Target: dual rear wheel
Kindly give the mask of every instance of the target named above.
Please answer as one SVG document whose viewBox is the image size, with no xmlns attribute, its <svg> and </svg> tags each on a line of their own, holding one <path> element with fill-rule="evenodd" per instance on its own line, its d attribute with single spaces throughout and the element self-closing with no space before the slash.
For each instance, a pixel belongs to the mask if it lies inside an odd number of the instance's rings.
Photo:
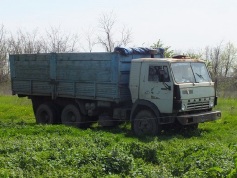
<svg viewBox="0 0 237 178">
<path fill-rule="evenodd" d="M 80 127 L 80 128 L 85 127 L 89 126 L 88 125 L 88 122 L 86 122 L 86 116 L 85 116 L 81 114 L 79 109 L 76 105 L 72 104 L 70 104 L 66 106 L 63 110 L 61 115 L 61 119 L 62 123 L 66 125 Z"/>
<path fill-rule="evenodd" d="M 147 110 L 142 110 L 137 114 L 132 122 L 132 128 L 134 133 L 139 136 L 148 135 L 154 136 L 158 134 L 160 131 L 160 125 L 158 122 L 158 118 L 151 111 Z M 72 104 L 67 104 L 62 111 L 61 116 L 61 122 L 66 125 L 80 127 L 80 128 L 84 127 L 88 127 L 88 123 L 85 116 L 81 114 L 79 109 L 76 105 Z M 38 124 L 53 124 L 57 123 L 58 118 L 61 114 L 56 114 L 59 112 L 56 107 L 49 103 L 43 103 L 45 104 L 40 104 L 36 109 L 35 116 L 36 114 L 36 120 Z"/>
<path fill-rule="evenodd" d="M 72 104 L 69 104 L 64 107 L 62 111 L 62 112 L 56 107 L 52 104 L 48 103 L 42 103 L 44 104 L 40 104 L 35 110 L 36 122 L 39 124 L 54 124 L 59 122 L 57 121 L 61 121 L 62 123 L 62 124 L 79 127 L 84 127 L 88 125 L 85 119 L 87 117 L 81 114 L 79 109 L 76 105 Z"/>
<path fill-rule="evenodd" d="M 80 128 L 84 127 L 88 127 L 90 123 L 86 120 L 86 116 L 81 114 L 81 113 L 78 107 L 74 104 L 69 104 L 64 107 L 62 111 L 62 112 L 56 107 L 53 104 L 45 102 L 47 103 L 40 104 L 38 107 L 33 107 L 35 112 L 36 120 L 37 124 L 53 124 L 58 123 L 59 119 L 62 123 L 66 125 L 80 127 Z M 158 116 L 157 116 L 152 112 L 148 110 L 140 110 L 136 115 L 132 122 L 132 129 L 135 134 L 135 135 L 142 136 L 147 135 L 154 136 L 158 134 L 161 130 L 161 126 L 158 121 Z M 193 124 L 195 125 L 185 126 L 189 129 L 195 130 L 198 126 L 198 124 Z"/>
</svg>

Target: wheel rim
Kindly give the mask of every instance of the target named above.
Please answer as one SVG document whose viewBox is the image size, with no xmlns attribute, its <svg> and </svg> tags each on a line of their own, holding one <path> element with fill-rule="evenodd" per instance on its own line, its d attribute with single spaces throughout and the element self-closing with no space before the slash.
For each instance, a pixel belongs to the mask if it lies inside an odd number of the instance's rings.
<svg viewBox="0 0 237 178">
<path fill-rule="evenodd" d="M 74 105 L 68 104 L 70 105 L 68 105 L 63 109 L 61 117 L 61 120 L 63 124 L 73 126 L 77 126 L 77 128 L 80 124 L 81 120 L 81 115 L 78 108 Z"/>
<path fill-rule="evenodd" d="M 48 104 L 41 104 L 38 108 L 36 112 L 36 119 L 37 123 L 42 124 L 53 124 L 55 120 L 55 116 L 56 117 L 54 109 Z"/>
<path fill-rule="evenodd" d="M 156 116 L 152 113 L 151 112 L 146 110 L 141 110 L 143 111 L 138 112 L 134 119 L 132 123 L 132 128 L 135 134 L 139 136 L 148 135 L 153 136 L 157 135 L 160 130 L 160 127 L 158 121 L 157 116 Z"/>
<path fill-rule="evenodd" d="M 136 122 L 135 124 L 137 128 L 135 129 L 139 132 L 137 133 L 143 134 L 147 134 L 151 133 L 153 128 L 152 125 L 147 119 L 144 118 L 138 121 L 134 121 Z"/>
<path fill-rule="evenodd" d="M 65 115 L 65 118 L 69 125 L 70 124 L 77 122 L 76 121 L 76 116 L 74 112 L 70 111 Z"/>
<path fill-rule="evenodd" d="M 42 111 L 40 114 L 40 120 L 44 123 L 49 123 L 50 117 L 49 113 L 45 111 Z"/>
</svg>

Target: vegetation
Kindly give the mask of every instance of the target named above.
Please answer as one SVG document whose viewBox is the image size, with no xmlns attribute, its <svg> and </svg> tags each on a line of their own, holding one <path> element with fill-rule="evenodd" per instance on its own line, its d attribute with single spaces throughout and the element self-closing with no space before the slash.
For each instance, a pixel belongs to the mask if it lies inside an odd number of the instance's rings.
<svg viewBox="0 0 237 178">
<path fill-rule="evenodd" d="M 117 28 L 114 13 L 109 14 L 102 14 L 98 21 L 98 29 L 87 31 L 84 36 L 88 47 L 79 46 L 80 40 L 77 34 L 66 34 L 59 28 L 50 27 L 43 37 L 38 30 L 31 32 L 26 32 L 19 30 L 15 35 L 6 30 L 4 25 L 0 25 L 0 177 L 231 177 L 237 177 L 237 102 L 233 99 L 224 98 L 230 96 L 237 96 L 234 92 L 237 86 L 236 81 L 237 71 L 236 73 L 237 48 L 230 42 L 225 45 L 221 43 L 215 47 L 206 47 L 201 53 L 191 52 L 185 54 L 193 58 L 202 58 L 206 61 L 213 79 L 217 84 L 219 94 L 223 97 L 219 102 L 217 109 L 222 110 L 222 118 L 218 121 L 200 124 L 199 129 L 194 131 L 181 130 L 177 131 L 166 129 L 158 137 L 135 137 L 132 133 L 129 124 L 124 124 L 116 128 L 104 129 L 95 124 L 90 129 L 82 130 L 62 125 L 36 125 L 30 100 L 13 96 L 4 96 L 9 93 L 9 71 L 8 54 L 56 52 L 76 52 L 82 49 L 91 52 L 96 45 L 102 46 L 106 51 L 111 52 L 115 46 L 125 46 L 131 42 L 132 36 L 131 30 L 125 27 Z M 164 47 L 166 57 L 171 57 L 174 53 L 170 46 L 167 46 L 159 39 L 152 47 Z M 115 29 L 120 29 L 120 39 L 114 39 Z"/>
<path fill-rule="evenodd" d="M 13 96 L 0 96 L 0 177 L 233 177 L 237 177 L 237 102 L 233 99 L 220 99 L 217 109 L 222 110 L 222 118 L 218 121 L 201 124 L 198 130 L 190 132 L 186 131 L 172 131 L 166 130 L 160 135 L 156 137 L 149 137 L 137 138 L 132 134 L 128 123 L 112 129 L 103 129 L 96 125 L 86 130 L 82 130 L 75 128 L 62 125 L 36 125 L 32 109 L 30 100 Z"/>
<path fill-rule="evenodd" d="M 163 48 L 164 50 L 164 57 L 169 58 L 170 58 L 174 55 L 174 51 L 170 49 L 172 48 L 169 46 L 165 46 L 160 39 L 155 43 L 152 43 L 154 44 L 150 47 L 153 48 Z"/>
</svg>

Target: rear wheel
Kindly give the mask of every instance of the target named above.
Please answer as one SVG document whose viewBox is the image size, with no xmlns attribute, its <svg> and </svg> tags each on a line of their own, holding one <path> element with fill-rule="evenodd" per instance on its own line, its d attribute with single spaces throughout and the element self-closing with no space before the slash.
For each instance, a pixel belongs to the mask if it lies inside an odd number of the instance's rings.
<svg viewBox="0 0 237 178">
<path fill-rule="evenodd" d="M 154 136 L 158 134 L 160 130 L 160 125 L 159 125 L 157 117 L 150 111 L 146 110 L 142 110 L 144 111 L 140 111 L 135 117 L 132 123 L 132 128 L 134 133 L 139 136 L 148 135 Z"/>
<path fill-rule="evenodd" d="M 35 117 L 36 117 L 36 113 L 39 106 L 40 105 L 43 103 L 45 102 L 43 102 L 38 99 L 33 98 L 32 101 L 32 105 Z"/>
<path fill-rule="evenodd" d="M 63 110 L 61 116 L 61 120 L 63 124 L 71 126 L 81 127 L 85 127 L 85 117 L 80 113 L 79 109 L 76 105 L 70 104 L 66 106 Z"/>
<path fill-rule="evenodd" d="M 56 112 L 54 108 L 49 104 L 47 103 L 43 103 L 45 104 L 42 104 L 37 107 L 35 115 L 36 115 L 36 122 L 39 124 L 54 124 L 56 121 Z"/>
</svg>

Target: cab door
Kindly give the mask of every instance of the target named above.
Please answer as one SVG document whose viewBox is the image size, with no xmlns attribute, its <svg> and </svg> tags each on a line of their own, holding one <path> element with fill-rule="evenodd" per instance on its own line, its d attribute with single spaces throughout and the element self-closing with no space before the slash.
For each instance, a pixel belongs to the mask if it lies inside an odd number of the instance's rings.
<svg viewBox="0 0 237 178">
<path fill-rule="evenodd" d="M 143 62 L 141 68 L 140 87 L 139 98 L 142 99 L 147 100 L 155 104 L 158 108 L 161 113 L 172 113 L 173 107 L 173 83 L 171 79 L 170 70 L 168 63 L 163 62 L 159 62 L 149 63 Z M 162 75 L 160 74 L 163 73 Z"/>
</svg>

